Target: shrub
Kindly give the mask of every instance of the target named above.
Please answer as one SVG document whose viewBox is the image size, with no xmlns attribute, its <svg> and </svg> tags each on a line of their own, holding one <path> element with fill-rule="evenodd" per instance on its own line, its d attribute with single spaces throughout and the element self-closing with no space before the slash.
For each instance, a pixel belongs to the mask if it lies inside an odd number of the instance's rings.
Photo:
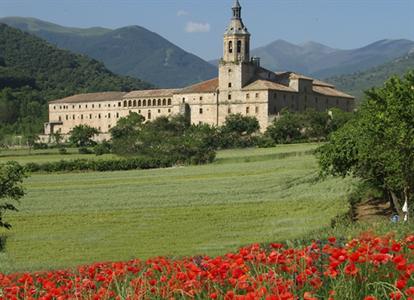
<svg viewBox="0 0 414 300">
<path fill-rule="evenodd" d="M 80 147 L 78 150 L 79 154 L 89 154 L 94 153 L 86 147 Z"/>
</svg>

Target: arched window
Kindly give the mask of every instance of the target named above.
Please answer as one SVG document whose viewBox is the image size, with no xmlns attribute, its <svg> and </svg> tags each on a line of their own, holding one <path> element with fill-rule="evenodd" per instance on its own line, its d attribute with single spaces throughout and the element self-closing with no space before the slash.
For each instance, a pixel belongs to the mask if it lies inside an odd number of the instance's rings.
<svg viewBox="0 0 414 300">
<path fill-rule="evenodd" d="M 151 119 L 151 110 L 148 110 L 148 115 L 147 119 Z"/>
<path fill-rule="evenodd" d="M 126 99 L 123 103 L 123 107 L 127 107 L 127 102 Z"/>
<path fill-rule="evenodd" d="M 237 42 L 237 53 L 241 53 L 242 42 L 240 40 L 238 41 Z"/>
<path fill-rule="evenodd" d="M 160 106 L 161 106 L 161 99 L 158 99 L 157 105 Z"/>
<path fill-rule="evenodd" d="M 143 102 L 143 106 L 146 106 L 146 100 L 144 98 Z"/>
<path fill-rule="evenodd" d="M 168 105 L 171 105 L 171 99 L 168 99 Z"/>
<path fill-rule="evenodd" d="M 164 107 L 166 104 L 166 99 L 163 99 L 162 104 Z"/>
<path fill-rule="evenodd" d="M 132 101 L 130 99 L 128 102 L 128 107 L 131 107 L 132 105 Z"/>
<path fill-rule="evenodd" d="M 228 47 L 229 53 L 233 53 L 233 45 L 232 41 L 229 41 Z"/>
<path fill-rule="evenodd" d="M 141 100 L 138 100 L 138 105 L 140 108 L 141 104 Z"/>
<path fill-rule="evenodd" d="M 156 106 L 156 99 L 153 99 L 152 105 L 155 106 Z"/>
<path fill-rule="evenodd" d="M 137 105 L 137 103 L 135 99 L 133 102 L 133 106 L 136 107 Z"/>
<path fill-rule="evenodd" d="M 151 99 L 148 99 L 147 104 L 147 106 L 151 106 Z"/>
</svg>

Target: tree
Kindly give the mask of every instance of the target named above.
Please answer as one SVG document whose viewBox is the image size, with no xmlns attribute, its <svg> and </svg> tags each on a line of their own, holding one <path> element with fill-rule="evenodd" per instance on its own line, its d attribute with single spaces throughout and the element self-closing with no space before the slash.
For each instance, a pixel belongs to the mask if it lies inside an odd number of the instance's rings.
<svg viewBox="0 0 414 300">
<path fill-rule="evenodd" d="M 0 164 L 0 227 L 4 227 L 7 229 L 11 229 L 11 224 L 4 220 L 4 213 L 7 211 L 17 211 L 17 209 L 13 202 L 18 202 L 24 195 L 24 191 L 22 185 L 23 179 L 25 176 L 24 168 L 15 162 L 9 162 L 5 164 Z"/>
<path fill-rule="evenodd" d="M 77 147 L 86 147 L 95 145 L 95 143 L 92 138 L 100 132 L 95 128 L 87 125 L 77 125 L 69 132 L 70 136 L 69 138 L 69 142 Z"/>
<path fill-rule="evenodd" d="M 382 88 L 372 89 L 366 92 L 366 98 L 355 118 L 331 135 L 330 142 L 319 148 L 317 152 L 322 174 L 327 175 L 345 176 L 349 174 L 360 178 L 383 190 L 390 200 L 398 213 L 402 215 L 401 207 L 404 202 L 412 202 L 414 198 L 414 71 L 406 74 L 402 79 L 393 77 L 386 82 Z"/>
<path fill-rule="evenodd" d="M 302 135 L 301 130 L 304 126 L 303 119 L 300 115 L 296 113 L 292 113 L 287 110 L 283 110 L 280 117 L 274 119 L 272 123 L 267 129 L 265 134 L 271 138 L 277 143 L 284 144 L 293 142 L 302 139 Z"/>
<path fill-rule="evenodd" d="M 111 138 L 112 142 L 112 148 L 113 152 L 119 155 L 132 155 L 138 153 L 138 141 L 139 135 L 141 131 L 145 120 L 143 116 L 135 112 L 131 112 L 127 117 L 120 118 L 117 123 L 117 125 L 110 129 Z"/>
<path fill-rule="evenodd" d="M 259 131 L 260 130 L 260 126 L 258 121 L 257 118 L 250 116 L 243 116 L 243 115 L 239 113 L 237 114 L 231 114 L 226 117 L 225 122 L 223 126 L 223 131 L 232 132 L 236 133 L 240 135 L 249 135 Z"/>
</svg>

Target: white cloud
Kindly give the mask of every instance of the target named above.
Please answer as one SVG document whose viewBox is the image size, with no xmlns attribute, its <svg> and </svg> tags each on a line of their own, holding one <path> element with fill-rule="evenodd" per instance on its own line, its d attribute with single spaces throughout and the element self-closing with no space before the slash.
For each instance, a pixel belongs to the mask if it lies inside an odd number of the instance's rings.
<svg viewBox="0 0 414 300">
<path fill-rule="evenodd" d="M 210 31 L 210 24 L 208 23 L 200 23 L 189 21 L 191 22 L 187 22 L 185 29 L 185 31 L 189 33 L 208 32 Z"/>
<path fill-rule="evenodd" d="M 177 15 L 178 17 L 185 16 L 189 15 L 189 12 L 184 10 L 179 10 L 178 12 L 177 10 Z"/>
</svg>

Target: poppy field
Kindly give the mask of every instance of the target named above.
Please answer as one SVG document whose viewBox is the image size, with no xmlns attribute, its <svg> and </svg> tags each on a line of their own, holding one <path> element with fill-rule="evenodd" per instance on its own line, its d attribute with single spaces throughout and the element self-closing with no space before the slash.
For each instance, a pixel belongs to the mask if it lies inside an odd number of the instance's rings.
<svg viewBox="0 0 414 300">
<path fill-rule="evenodd" d="M 73 269 L 28 273 L 0 274 L 0 299 L 227 299 L 250 299 L 283 300 L 298 299 L 310 300 L 317 299 L 362 299 L 366 300 L 385 299 L 414 299 L 414 234 L 397 239 L 392 233 L 380 236 L 370 233 L 363 233 L 359 237 L 344 241 L 331 236 L 326 240 L 317 240 L 295 247 L 289 247 L 282 243 L 272 243 L 265 246 L 254 244 L 218 257 L 199 256 L 176 259 L 157 257 L 142 261 L 137 259 L 124 262 L 97 263 L 78 267 Z"/>
</svg>

